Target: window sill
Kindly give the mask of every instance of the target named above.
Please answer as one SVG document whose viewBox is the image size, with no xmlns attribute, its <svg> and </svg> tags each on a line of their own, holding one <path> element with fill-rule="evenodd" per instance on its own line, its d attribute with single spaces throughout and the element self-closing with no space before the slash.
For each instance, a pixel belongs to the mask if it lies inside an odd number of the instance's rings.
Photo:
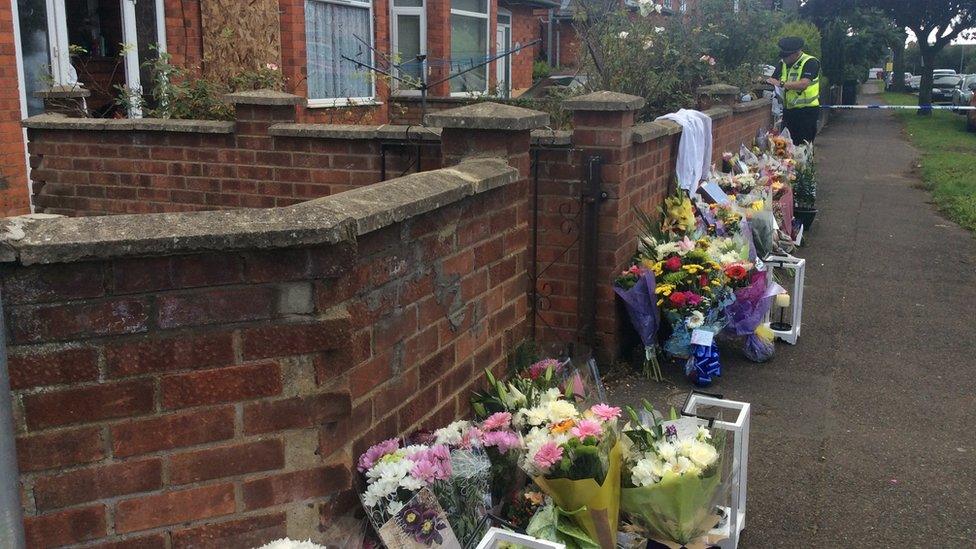
<svg viewBox="0 0 976 549">
<path fill-rule="evenodd" d="M 383 105 L 383 102 L 375 99 L 309 99 L 306 107 L 310 109 L 325 108 L 362 107 L 370 107 Z"/>
</svg>

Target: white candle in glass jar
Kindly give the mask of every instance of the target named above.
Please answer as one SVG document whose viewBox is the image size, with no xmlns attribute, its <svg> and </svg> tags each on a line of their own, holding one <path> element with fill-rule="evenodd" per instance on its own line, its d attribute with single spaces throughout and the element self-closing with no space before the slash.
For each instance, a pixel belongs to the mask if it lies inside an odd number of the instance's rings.
<svg viewBox="0 0 976 549">
<path fill-rule="evenodd" d="M 775 304 L 777 307 L 784 308 L 789 307 L 791 302 L 791 296 L 787 293 L 783 293 L 785 294 L 780 294 L 776 295 L 775 300 Z"/>
</svg>

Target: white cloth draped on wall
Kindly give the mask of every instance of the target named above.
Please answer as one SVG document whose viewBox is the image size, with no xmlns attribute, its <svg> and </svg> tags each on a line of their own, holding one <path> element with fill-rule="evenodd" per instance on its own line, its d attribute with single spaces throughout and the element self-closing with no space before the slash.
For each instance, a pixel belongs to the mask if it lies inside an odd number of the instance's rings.
<svg viewBox="0 0 976 549">
<path fill-rule="evenodd" d="M 680 188 L 687 190 L 691 194 L 696 192 L 700 182 L 709 172 L 711 164 L 712 150 L 712 120 L 708 115 L 696 110 L 682 109 L 676 112 L 661 116 L 656 120 L 669 120 L 677 123 L 682 126 L 678 155 L 675 170 Z"/>
</svg>

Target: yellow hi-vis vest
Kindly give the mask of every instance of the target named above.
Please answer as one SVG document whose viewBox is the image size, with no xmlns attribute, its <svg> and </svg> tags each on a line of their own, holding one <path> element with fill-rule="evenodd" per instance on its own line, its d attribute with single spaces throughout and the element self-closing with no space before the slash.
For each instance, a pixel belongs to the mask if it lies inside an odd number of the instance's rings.
<svg viewBox="0 0 976 549">
<path fill-rule="evenodd" d="M 785 90 L 785 108 L 790 109 L 812 107 L 819 107 L 820 103 L 819 99 L 820 95 L 820 72 L 806 89 L 802 91 L 790 90 Z M 785 62 L 782 63 L 782 73 L 784 82 L 794 82 L 800 80 L 806 62 L 815 58 L 803 52 L 800 57 L 791 67 L 787 67 Z"/>
</svg>

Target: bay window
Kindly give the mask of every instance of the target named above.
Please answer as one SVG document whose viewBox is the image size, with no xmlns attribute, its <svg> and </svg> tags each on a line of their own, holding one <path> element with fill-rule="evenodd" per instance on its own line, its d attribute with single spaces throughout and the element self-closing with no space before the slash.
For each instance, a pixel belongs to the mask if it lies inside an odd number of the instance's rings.
<svg viewBox="0 0 976 549">
<path fill-rule="evenodd" d="M 362 68 L 342 56 L 372 65 L 373 60 L 372 52 L 366 44 L 373 45 L 372 2 L 360 0 L 306 0 L 305 7 L 307 57 L 307 78 L 309 106 L 340 105 L 358 101 L 371 101 L 375 94 L 372 73 Z"/>
<path fill-rule="evenodd" d="M 486 61 L 489 55 L 489 7 L 488 0 L 451 0 L 451 73 L 457 73 Z M 451 91 L 454 95 L 487 93 L 488 89 L 488 65 L 487 64 L 449 80 Z"/>
</svg>

